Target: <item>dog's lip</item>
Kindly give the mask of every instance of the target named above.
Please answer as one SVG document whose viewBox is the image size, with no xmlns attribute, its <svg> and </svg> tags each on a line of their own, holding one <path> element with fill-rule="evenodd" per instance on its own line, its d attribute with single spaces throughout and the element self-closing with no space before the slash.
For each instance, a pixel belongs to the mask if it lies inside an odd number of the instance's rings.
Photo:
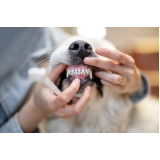
<svg viewBox="0 0 160 160">
<path fill-rule="evenodd" d="M 80 79 L 80 85 L 82 85 L 88 81 L 92 81 L 91 80 L 88 76 L 83 79 Z M 64 79 L 67 80 L 70 84 L 74 79 L 76 79 L 71 76 L 68 77 Z"/>
</svg>

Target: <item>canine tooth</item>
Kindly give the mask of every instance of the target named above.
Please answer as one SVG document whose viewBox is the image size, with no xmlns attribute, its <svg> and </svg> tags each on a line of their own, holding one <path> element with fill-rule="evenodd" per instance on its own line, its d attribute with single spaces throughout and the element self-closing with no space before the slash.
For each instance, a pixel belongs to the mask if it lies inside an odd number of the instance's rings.
<svg viewBox="0 0 160 160">
<path fill-rule="evenodd" d="M 90 79 L 92 79 L 92 71 L 90 71 L 89 74 Z"/>
<path fill-rule="evenodd" d="M 71 72 L 68 68 L 68 73 L 70 76 L 70 72 Z"/>
<path fill-rule="evenodd" d="M 66 74 L 66 77 L 68 77 L 68 71 Z"/>
</svg>

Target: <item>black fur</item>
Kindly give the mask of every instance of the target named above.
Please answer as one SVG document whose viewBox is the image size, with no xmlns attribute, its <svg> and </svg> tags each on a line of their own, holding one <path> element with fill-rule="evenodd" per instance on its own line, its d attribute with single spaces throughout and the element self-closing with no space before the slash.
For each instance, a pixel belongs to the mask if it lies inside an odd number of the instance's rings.
<svg viewBox="0 0 160 160">
<path fill-rule="evenodd" d="M 103 94 L 102 89 L 103 85 L 100 80 L 101 79 L 95 76 L 95 79 L 94 80 L 97 85 L 97 89 L 99 93 L 101 96 L 102 98 L 103 96 Z"/>
</svg>

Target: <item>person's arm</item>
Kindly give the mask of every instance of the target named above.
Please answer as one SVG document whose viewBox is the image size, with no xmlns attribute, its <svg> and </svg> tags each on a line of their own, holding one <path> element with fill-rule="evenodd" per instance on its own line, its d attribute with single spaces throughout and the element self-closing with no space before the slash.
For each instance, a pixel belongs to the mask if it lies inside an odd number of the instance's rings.
<svg viewBox="0 0 160 160">
<path fill-rule="evenodd" d="M 80 80 L 79 79 L 75 79 L 68 88 L 64 91 L 58 96 L 55 95 L 52 90 L 41 84 L 30 98 L 28 101 L 15 116 L 11 117 L 8 121 L 1 126 L 1 130 L 0 131 L 5 132 L 13 132 L 11 131 L 17 132 L 15 131 L 24 132 L 34 132 L 39 122 L 49 114 L 47 113 L 52 113 L 60 117 L 65 118 L 69 118 L 74 115 L 76 114 L 80 114 L 84 109 L 89 101 L 91 97 L 91 87 L 89 86 L 86 87 L 82 97 L 80 98 L 76 104 L 70 104 L 72 105 L 67 104 L 73 97 L 77 92 L 79 89 L 80 84 Z M 52 69 L 48 76 L 53 82 L 54 83 L 59 76 L 64 70 L 67 67 L 63 64 L 62 64 Z M 14 127 L 14 129 L 8 130 L 7 127 L 11 127 L 10 128 Z M 19 127 L 16 130 L 15 127 Z M 11 124 L 14 123 L 14 125 Z"/>
<path fill-rule="evenodd" d="M 35 131 L 39 122 L 48 115 L 49 112 L 48 112 L 37 107 L 36 106 L 34 102 L 33 97 L 31 97 L 28 102 L 24 105 L 20 111 L 17 116 L 18 121 L 20 126 L 23 131 L 23 132 L 28 133 L 28 132 L 31 133 Z"/>
</svg>

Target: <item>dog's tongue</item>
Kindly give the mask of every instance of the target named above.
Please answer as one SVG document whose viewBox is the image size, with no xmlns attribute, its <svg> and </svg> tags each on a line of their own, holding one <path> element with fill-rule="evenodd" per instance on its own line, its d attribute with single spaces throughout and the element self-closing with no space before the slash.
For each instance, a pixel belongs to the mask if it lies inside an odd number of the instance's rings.
<svg viewBox="0 0 160 160">
<path fill-rule="evenodd" d="M 67 77 L 72 76 L 74 78 L 84 79 L 85 78 L 88 76 L 89 76 L 91 80 L 92 78 L 92 72 L 89 66 L 88 68 L 86 65 L 77 65 L 75 66 L 68 66 L 66 70 L 67 76 L 66 74 Z"/>
</svg>

